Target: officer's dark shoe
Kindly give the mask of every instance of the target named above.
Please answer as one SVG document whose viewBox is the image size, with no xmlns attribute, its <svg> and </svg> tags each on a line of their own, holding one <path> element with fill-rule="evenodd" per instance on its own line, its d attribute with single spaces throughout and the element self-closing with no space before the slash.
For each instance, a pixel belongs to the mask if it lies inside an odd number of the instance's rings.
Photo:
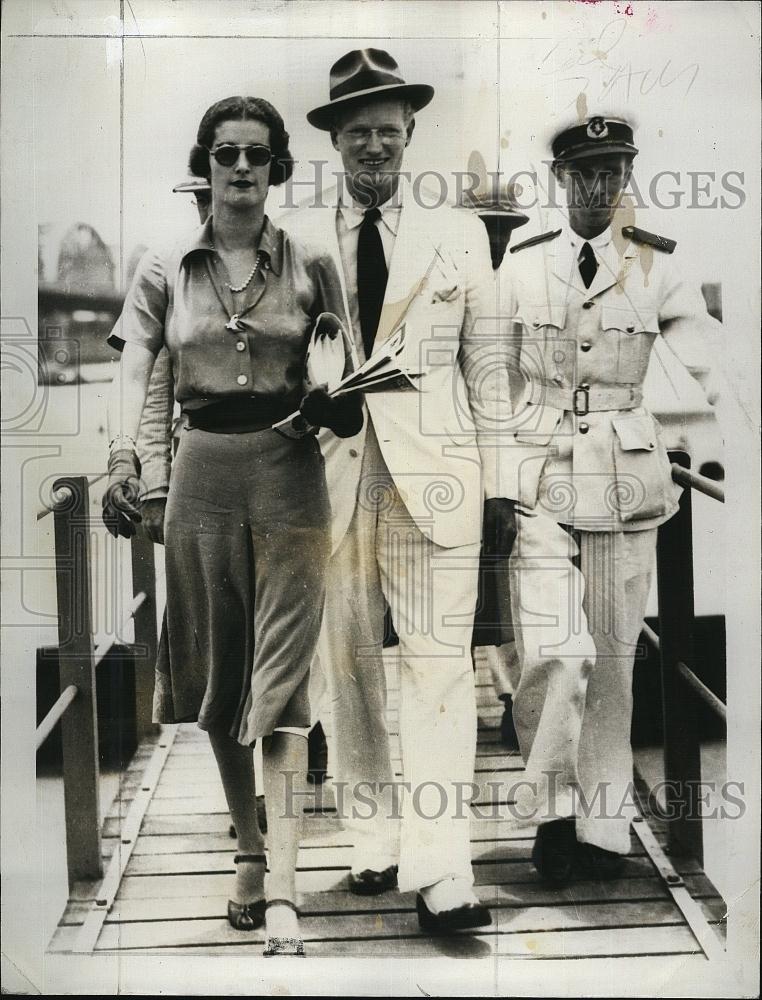
<svg viewBox="0 0 762 1000">
<path fill-rule="evenodd" d="M 566 884 L 570 879 L 573 873 L 577 847 L 574 818 L 556 820 L 539 825 L 532 852 L 532 861 L 541 878 L 548 884 L 558 886 Z"/>
<path fill-rule="evenodd" d="M 500 724 L 501 742 L 506 749 L 516 753 L 519 749 L 518 739 L 513 718 L 513 708 L 512 697 L 509 693 L 499 696 L 504 705 L 504 709 Z"/>
<path fill-rule="evenodd" d="M 624 866 L 624 855 L 604 849 L 596 845 L 581 842 L 578 846 L 578 858 L 579 866 L 587 877 L 600 880 L 610 880 L 620 877 Z"/>
<path fill-rule="evenodd" d="M 325 780 L 327 772 L 327 744 L 322 724 L 318 721 L 309 732 L 308 739 L 308 770 L 307 775 L 308 781 L 314 784 L 322 784 Z"/>
</svg>

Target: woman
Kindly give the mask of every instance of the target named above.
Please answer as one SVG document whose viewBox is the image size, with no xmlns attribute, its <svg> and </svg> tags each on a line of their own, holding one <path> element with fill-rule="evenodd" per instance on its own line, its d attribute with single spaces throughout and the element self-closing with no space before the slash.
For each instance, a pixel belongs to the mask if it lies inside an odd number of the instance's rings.
<svg viewBox="0 0 762 1000">
<path fill-rule="evenodd" d="M 307 679 L 322 617 L 325 566 L 330 553 L 330 513 L 322 457 L 314 435 L 286 436 L 270 427 L 299 407 L 310 425 L 331 427 L 341 437 L 356 433 L 363 425 L 360 399 L 333 400 L 319 387 L 302 399 L 305 356 L 310 332 L 322 312 L 344 315 L 339 279 L 331 259 L 293 241 L 264 215 L 268 188 L 289 178 L 293 165 L 283 121 L 277 111 L 262 99 L 234 97 L 216 103 L 205 113 L 198 130 L 194 172 L 210 178 L 213 214 L 193 237 L 167 253 L 148 252 L 140 263 L 112 341 L 125 345 L 109 403 L 109 484 L 104 500 L 104 521 L 112 534 L 130 535 L 141 515 L 135 505 L 140 471 L 134 443 L 155 355 L 166 345 L 175 375 L 175 395 L 188 419 L 173 469 L 166 515 L 167 620 L 156 671 L 155 721 L 169 723 L 196 720 L 209 734 L 238 838 L 235 892 L 227 907 L 231 926 L 250 931 L 266 923 L 266 954 L 303 954 L 295 904 L 295 870 L 301 813 L 288 798 L 294 773 L 305 774 L 309 718 Z M 269 870 L 265 876 L 264 846 L 256 817 L 252 745 L 262 738 L 264 791 L 268 807 Z"/>
</svg>

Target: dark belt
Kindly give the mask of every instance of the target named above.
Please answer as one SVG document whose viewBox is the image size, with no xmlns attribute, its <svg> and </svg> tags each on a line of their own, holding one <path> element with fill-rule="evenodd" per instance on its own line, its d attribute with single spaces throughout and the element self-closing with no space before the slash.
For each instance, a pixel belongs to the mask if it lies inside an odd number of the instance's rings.
<svg viewBox="0 0 762 1000">
<path fill-rule="evenodd" d="M 278 395 L 236 396 L 193 408 L 184 408 L 183 412 L 189 428 L 202 430 L 215 433 L 246 433 L 267 429 L 299 408 L 300 396 L 291 394 L 287 396 Z"/>
</svg>

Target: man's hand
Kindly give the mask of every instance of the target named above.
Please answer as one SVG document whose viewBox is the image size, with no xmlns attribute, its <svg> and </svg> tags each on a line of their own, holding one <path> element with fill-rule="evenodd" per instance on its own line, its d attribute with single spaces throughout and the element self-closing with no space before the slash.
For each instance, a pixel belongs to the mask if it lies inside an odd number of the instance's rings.
<svg viewBox="0 0 762 1000">
<path fill-rule="evenodd" d="M 109 457 L 108 468 L 109 481 L 102 499 L 102 517 L 107 530 L 115 537 L 131 538 L 136 532 L 135 524 L 142 522 L 142 516 L 137 506 L 140 483 L 140 464 L 135 452 L 129 449 L 114 451 Z"/>
<path fill-rule="evenodd" d="M 300 411 L 305 419 L 314 427 L 328 427 L 340 438 L 355 436 L 363 427 L 362 396 L 361 392 L 353 392 L 334 398 L 329 395 L 325 388 L 321 386 L 310 391 L 304 398 L 300 406 Z"/>
<path fill-rule="evenodd" d="M 144 528 L 149 539 L 156 544 L 164 545 L 164 523 L 167 499 L 166 497 L 158 497 L 145 500 L 141 503 L 140 509 Z"/>
<path fill-rule="evenodd" d="M 485 555 L 500 556 L 509 556 L 516 538 L 517 530 L 515 507 L 514 501 L 506 498 L 498 497 L 486 499 L 484 506 L 483 539 L 483 551 Z"/>
</svg>

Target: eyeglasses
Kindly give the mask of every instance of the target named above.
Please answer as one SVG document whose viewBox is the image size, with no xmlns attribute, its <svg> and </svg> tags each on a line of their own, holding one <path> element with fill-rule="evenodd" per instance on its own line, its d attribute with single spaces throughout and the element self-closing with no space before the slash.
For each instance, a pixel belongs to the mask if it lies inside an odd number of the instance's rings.
<svg viewBox="0 0 762 1000">
<path fill-rule="evenodd" d="M 390 144 L 396 144 L 405 141 L 407 137 L 406 131 L 395 127 L 382 127 L 377 129 L 373 128 L 356 127 L 343 130 L 344 136 L 353 144 L 358 145 L 368 143 L 375 132 L 380 142 Z"/>
<path fill-rule="evenodd" d="M 228 167 L 234 166 L 237 162 L 241 151 L 245 151 L 246 159 L 250 166 L 264 166 L 272 160 L 273 155 L 269 147 L 259 144 L 241 145 L 223 144 L 214 149 L 209 149 L 210 153 L 221 166 Z"/>
</svg>

